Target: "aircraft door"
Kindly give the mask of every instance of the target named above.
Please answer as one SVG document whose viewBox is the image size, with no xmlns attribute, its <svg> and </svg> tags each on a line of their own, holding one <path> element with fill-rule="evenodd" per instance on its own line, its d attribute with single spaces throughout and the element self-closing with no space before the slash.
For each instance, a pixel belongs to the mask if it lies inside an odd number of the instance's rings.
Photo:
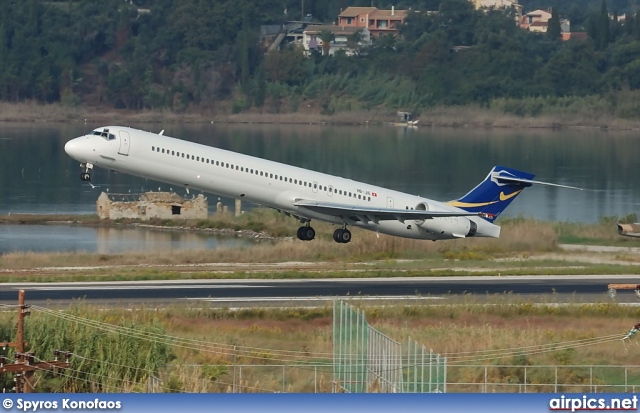
<svg viewBox="0 0 640 413">
<path fill-rule="evenodd" d="M 327 195 L 331 197 L 332 195 L 333 197 L 334 190 L 333 186 L 329 185 L 331 186 L 328 186 L 328 188 Z"/>
<path fill-rule="evenodd" d="M 313 193 L 317 193 L 318 191 L 318 184 L 315 180 L 313 183 L 312 190 Z"/>
<path fill-rule="evenodd" d="M 130 137 L 128 132 L 124 131 L 120 131 L 119 133 L 120 139 L 120 145 L 118 153 L 122 155 L 127 155 L 129 154 L 130 144 Z"/>
<path fill-rule="evenodd" d="M 393 209 L 394 207 L 394 201 L 392 197 L 387 197 L 387 208 Z"/>
</svg>

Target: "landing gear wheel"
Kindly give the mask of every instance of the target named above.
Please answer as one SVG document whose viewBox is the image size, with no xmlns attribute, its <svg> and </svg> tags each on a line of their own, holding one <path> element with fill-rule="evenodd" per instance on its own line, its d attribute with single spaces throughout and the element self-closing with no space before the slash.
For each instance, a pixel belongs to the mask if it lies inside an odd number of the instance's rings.
<svg viewBox="0 0 640 413">
<path fill-rule="evenodd" d="M 347 228 L 343 229 L 341 228 L 334 231 L 333 236 L 334 241 L 338 242 L 339 243 L 347 243 L 351 241 L 351 233 Z"/>
<path fill-rule="evenodd" d="M 303 227 L 299 227 L 297 231 L 297 235 L 298 239 L 305 241 L 310 241 L 314 239 L 315 237 L 315 230 L 310 226 L 301 226 Z"/>
<path fill-rule="evenodd" d="M 93 165 L 90 163 L 86 163 L 84 162 L 80 164 L 80 166 L 82 170 L 80 177 L 82 181 L 90 181 L 91 179 L 91 170 L 93 169 Z"/>
</svg>

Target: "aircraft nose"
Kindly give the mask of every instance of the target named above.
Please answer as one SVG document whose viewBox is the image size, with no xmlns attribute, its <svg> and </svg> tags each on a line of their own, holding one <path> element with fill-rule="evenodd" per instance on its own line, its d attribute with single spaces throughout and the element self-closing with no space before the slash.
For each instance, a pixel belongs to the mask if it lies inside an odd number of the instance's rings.
<svg viewBox="0 0 640 413">
<path fill-rule="evenodd" d="M 64 148 L 66 153 L 73 158 L 79 160 L 81 153 L 80 143 L 79 140 L 81 138 L 76 138 L 71 140 L 66 143 Z"/>
<path fill-rule="evenodd" d="M 71 140 L 66 143 L 64 148 L 66 153 L 71 156 L 76 152 L 77 147 L 77 143 L 73 141 L 75 141 L 75 139 Z"/>
</svg>

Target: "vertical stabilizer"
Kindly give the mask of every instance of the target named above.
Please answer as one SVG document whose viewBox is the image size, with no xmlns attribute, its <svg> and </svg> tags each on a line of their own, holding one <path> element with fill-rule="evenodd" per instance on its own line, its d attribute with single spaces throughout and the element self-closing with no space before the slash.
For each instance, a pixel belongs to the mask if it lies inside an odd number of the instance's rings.
<svg viewBox="0 0 640 413">
<path fill-rule="evenodd" d="M 530 186 L 535 182 L 530 180 L 536 175 L 502 166 L 495 166 L 483 181 L 460 199 L 448 202 L 448 204 L 465 210 L 469 212 L 477 212 L 484 218 L 492 223 L 499 215 L 515 198 L 525 188 Z"/>
</svg>

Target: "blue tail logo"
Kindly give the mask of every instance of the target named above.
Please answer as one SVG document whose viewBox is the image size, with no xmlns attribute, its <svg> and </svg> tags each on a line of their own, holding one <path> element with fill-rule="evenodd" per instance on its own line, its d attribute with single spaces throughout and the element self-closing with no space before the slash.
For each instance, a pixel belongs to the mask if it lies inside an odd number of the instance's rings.
<svg viewBox="0 0 640 413">
<path fill-rule="evenodd" d="M 462 209 L 469 212 L 477 212 L 484 218 L 492 223 L 499 215 L 515 198 L 524 188 L 533 185 L 530 181 L 536 175 L 501 166 L 495 166 L 483 181 L 460 199 L 448 202 L 448 204 Z"/>
</svg>

